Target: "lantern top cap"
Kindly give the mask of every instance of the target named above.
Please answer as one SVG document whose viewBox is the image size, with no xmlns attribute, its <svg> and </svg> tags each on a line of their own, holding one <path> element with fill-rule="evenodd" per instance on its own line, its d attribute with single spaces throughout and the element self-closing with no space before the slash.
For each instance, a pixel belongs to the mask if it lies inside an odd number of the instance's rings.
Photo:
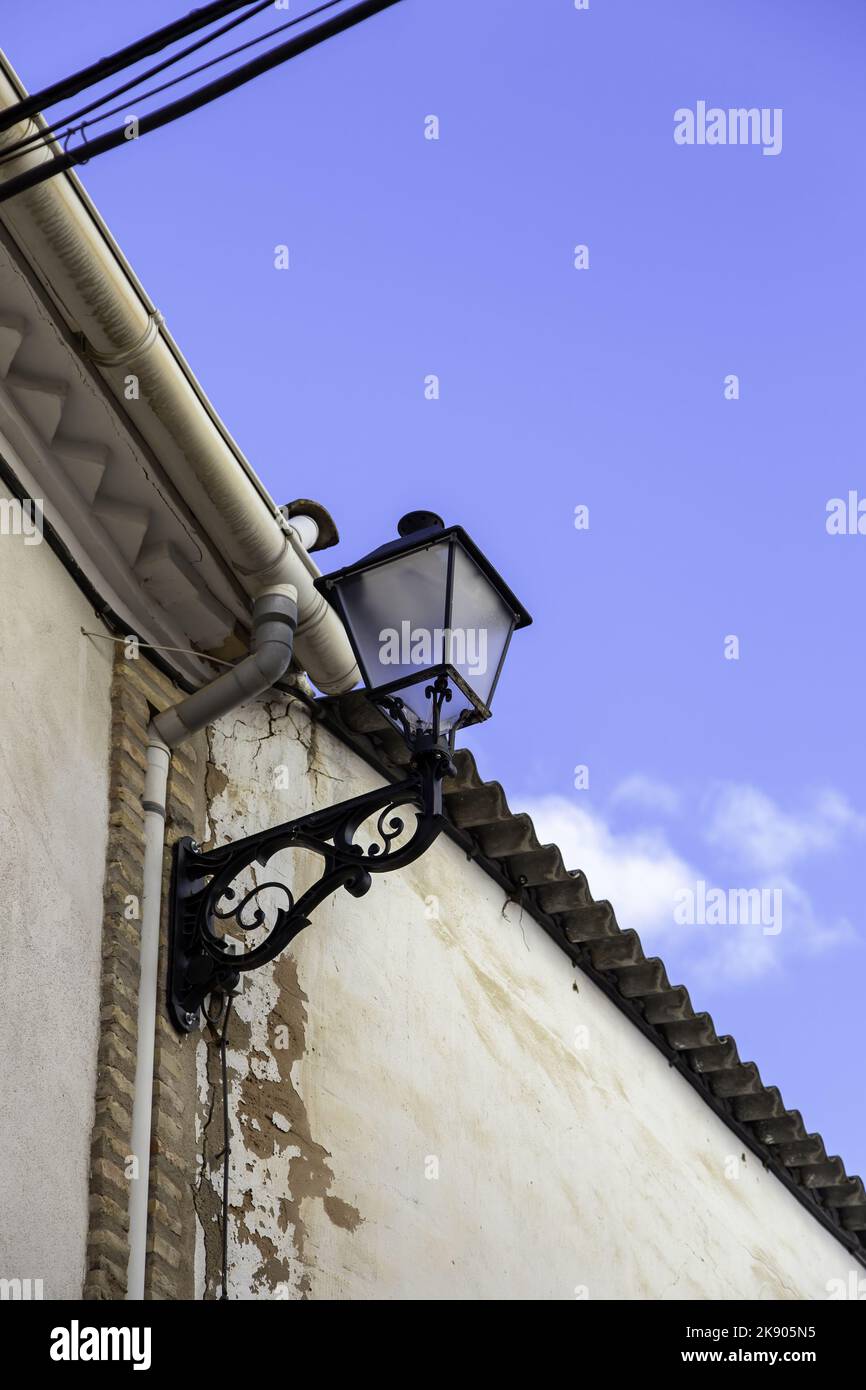
<svg viewBox="0 0 866 1390">
<path fill-rule="evenodd" d="M 417 510 L 405 514 L 397 524 L 398 533 L 401 538 L 405 538 L 420 532 L 428 530 L 444 530 L 444 520 L 434 512 L 423 510 Z"/>
<path fill-rule="evenodd" d="M 387 542 L 359 560 L 341 569 L 314 579 L 314 587 L 333 603 L 333 590 L 341 581 L 385 563 L 400 556 L 438 544 L 456 541 L 498 592 L 503 601 L 514 614 L 514 630 L 519 629 L 532 624 L 532 618 L 499 573 L 463 528 L 458 525 L 446 526 L 440 517 L 432 512 L 421 510 L 408 513 L 398 523 L 399 539 Z"/>
</svg>

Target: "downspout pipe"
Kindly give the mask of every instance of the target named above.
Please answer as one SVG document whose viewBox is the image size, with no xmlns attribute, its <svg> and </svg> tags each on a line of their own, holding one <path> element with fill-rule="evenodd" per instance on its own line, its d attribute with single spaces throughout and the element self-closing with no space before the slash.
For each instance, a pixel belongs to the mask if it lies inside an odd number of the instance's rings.
<svg viewBox="0 0 866 1390">
<path fill-rule="evenodd" d="M 255 599 L 253 610 L 253 639 L 249 656 L 203 688 L 154 717 L 148 731 L 147 764 L 143 797 L 145 832 L 137 1035 L 131 1147 L 137 1162 L 137 1178 L 131 1183 L 129 1215 L 129 1252 L 127 1300 L 143 1300 L 145 1291 L 156 1015 L 159 990 L 158 968 L 165 839 L 166 799 L 172 749 L 219 718 L 271 689 L 290 666 L 298 620 L 297 591 L 291 584 L 272 585 Z"/>
</svg>

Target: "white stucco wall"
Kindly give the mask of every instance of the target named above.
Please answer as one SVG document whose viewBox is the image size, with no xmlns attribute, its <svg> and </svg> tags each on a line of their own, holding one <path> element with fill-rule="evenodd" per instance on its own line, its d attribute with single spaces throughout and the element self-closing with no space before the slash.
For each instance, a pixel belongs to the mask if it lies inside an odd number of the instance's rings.
<svg viewBox="0 0 866 1390">
<path fill-rule="evenodd" d="M 22 536 L 0 533 L 0 670 L 2 674 L 2 724 L 0 728 L 0 857 L 3 885 L 3 970 L 0 979 L 0 1128 L 0 1278 L 42 1280 L 45 1298 L 80 1297 L 84 1273 L 88 1207 L 89 1148 L 94 1108 L 107 815 L 111 645 L 82 637 L 80 627 L 97 628 L 93 612 L 46 543 L 25 545 Z"/>
<path fill-rule="evenodd" d="M 585 978 L 532 920 L 503 902 L 503 893 L 451 843 L 442 840 L 411 868 L 376 880 L 368 897 L 357 901 L 342 893 L 326 903 L 276 967 L 245 976 L 231 1058 L 233 1120 L 231 1297 L 597 1299 L 825 1299 L 828 1279 L 846 1279 L 854 1263 L 841 1246 L 754 1157 L 615 1007 Z M 219 843 L 373 786 L 371 769 L 319 729 L 313 742 L 304 707 L 291 703 L 287 717 L 250 707 L 215 731 L 210 743 L 220 791 L 212 803 L 213 831 Z M 212 1167 L 199 1253 L 199 1288 L 204 1285 L 206 1239 L 214 1275 L 219 1166 Z M 203 1116 L 209 1107 L 205 1043 L 198 1043 Z M 288 790 L 273 787 L 279 767 L 288 769 Z M 724 1176 L 731 1155 L 736 1178 Z"/>
</svg>

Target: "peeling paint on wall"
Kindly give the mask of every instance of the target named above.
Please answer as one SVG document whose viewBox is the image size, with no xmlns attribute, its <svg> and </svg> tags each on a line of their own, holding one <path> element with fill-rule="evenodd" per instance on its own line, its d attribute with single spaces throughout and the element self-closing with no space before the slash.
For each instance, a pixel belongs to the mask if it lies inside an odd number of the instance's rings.
<svg viewBox="0 0 866 1390">
<path fill-rule="evenodd" d="M 307 1297 L 316 1254 L 309 1241 L 306 1213 L 316 1203 L 328 1220 L 348 1231 L 355 1231 L 364 1219 L 349 1200 L 335 1192 L 329 1151 L 314 1136 L 297 1075 L 307 1047 L 307 998 L 300 983 L 296 958 L 288 950 L 270 967 L 244 976 L 228 1029 L 228 1065 L 232 1138 L 230 1175 L 230 1289 L 233 1297 Z M 247 831 L 238 827 L 263 784 L 277 795 L 273 773 L 288 742 L 298 774 L 296 789 L 313 795 L 320 778 L 332 783 L 341 779 L 318 768 L 315 725 L 270 705 L 231 718 L 229 729 L 211 732 L 208 778 L 211 837 L 215 842 Z M 200 1041 L 200 1066 L 208 1081 L 202 1093 L 204 1158 L 196 1206 L 205 1236 L 205 1296 L 216 1296 L 221 1278 L 220 1228 L 223 1124 L 219 1086 L 219 1057 L 214 1040 Z M 241 751 L 244 775 L 230 776 L 226 768 Z M 287 819 L 303 811 L 284 804 L 271 819 Z"/>
<path fill-rule="evenodd" d="M 309 1294 L 309 1267 L 313 1259 L 303 1212 L 308 1203 L 318 1201 L 331 1221 L 352 1232 L 362 1223 L 361 1213 L 331 1190 L 334 1178 L 326 1148 L 313 1137 L 304 1101 L 294 1079 L 294 1066 L 304 1055 L 306 1043 L 307 1001 L 299 983 L 296 963 L 288 953 L 277 961 L 273 970 L 248 977 L 245 989 L 237 999 L 229 1027 L 230 1110 L 237 1140 L 233 1141 L 230 1177 L 231 1248 L 230 1281 L 234 1296 L 283 1296 L 286 1286 L 299 1298 Z M 198 1210 L 206 1235 L 206 1288 L 212 1294 L 220 1282 L 219 1228 L 222 1131 L 221 1101 L 217 1098 L 204 1123 L 205 1160 Z M 208 1072 L 208 1089 L 212 1099 L 218 1091 L 218 1057 L 216 1048 L 203 1041 L 200 1046 Z"/>
</svg>

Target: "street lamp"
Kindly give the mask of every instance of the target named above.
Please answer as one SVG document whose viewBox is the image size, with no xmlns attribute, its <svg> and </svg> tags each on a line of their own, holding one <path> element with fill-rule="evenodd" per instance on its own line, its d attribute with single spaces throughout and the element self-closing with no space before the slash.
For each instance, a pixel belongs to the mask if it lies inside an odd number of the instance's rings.
<svg viewBox="0 0 866 1390">
<path fill-rule="evenodd" d="M 443 828 L 442 782 L 454 769 L 452 758 L 456 731 L 490 716 L 490 706 L 513 631 L 531 623 L 529 615 L 482 552 L 459 525 L 447 527 L 433 512 L 411 512 L 400 521 L 398 540 L 387 543 L 359 561 L 314 582 L 343 618 L 369 697 L 401 733 L 412 755 L 407 778 L 210 851 L 202 851 L 189 837 L 176 844 L 173 874 L 168 996 L 170 1016 L 180 1031 L 190 1032 L 199 1026 L 202 1003 L 210 992 L 234 990 L 240 973 L 271 961 L 310 921 L 311 911 L 340 886 L 358 898 L 370 890 L 372 875 L 407 866 L 425 852 Z M 241 895 L 235 881 L 255 864 L 262 866 L 283 849 L 307 849 L 322 858 L 322 875 L 297 900 L 282 881 L 260 882 Z M 225 929 L 231 924 L 244 935 L 268 932 L 237 956 Z M 266 911 L 258 902 L 265 888 L 282 896 L 284 904 Z M 372 823 L 366 848 L 355 841 L 364 824 Z M 406 828 L 406 810 L 414 812 L 415 826 Z"/>
<path fill-rule="evenodd" d="M 336 608 L 346 627 L 369 696 L 402 731 L 415 751 L 445 739 L 452 748 L 456 730 L 490 716 L 490 705 L 513 631 L 530 623 L 531 618 L 488 560 L 460 526 L 446 527 L 436 514 L 421 511 L 408 514 L 398 523 L 399 540 L 389 542 L 348 567 L 316 580 L 316 586 Z"/>
</svg>

